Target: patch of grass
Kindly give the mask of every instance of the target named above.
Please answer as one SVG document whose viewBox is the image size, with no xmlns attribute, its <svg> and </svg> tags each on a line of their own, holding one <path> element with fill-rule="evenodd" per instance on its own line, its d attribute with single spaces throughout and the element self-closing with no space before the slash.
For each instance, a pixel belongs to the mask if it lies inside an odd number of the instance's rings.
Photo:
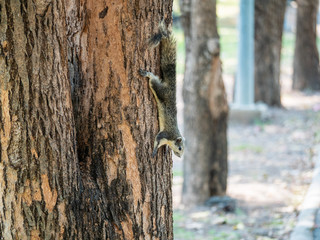
<svg viewBox="0 0 320 240">
<path fill-rule="evenodd" d="M 174 235 L 174 239 L 181 240 L 190 240 L 195 239 L 195 234 L 190 230 L 188 230 L 183 227 L 181 227 L 183 224 L 185 220 L 185 216 L 180 212 L 178 211 L 174 211 L 173 214 L 173 223 Z"/>
<path fill-rule="evenodd" d="M 268 225 L 269 227 L 276 228 L 280 228 L 285 224 L 282 219 L 278 219 L 276 218 L 277 219 L 272 219 L 272 220 Z"/>
<path fill-rule="evenodd" d="M 259 127 L 264 131 L 266 125 L 270 125 L 272 122 L 269 120 L 262 120 L 259 118 L 255 119 L 254 120 L 254 124 Z"/>
<path fill-rule="evenodd" d="M 282 42 L 281 59 L 281 64 L 284 66 L 292 66 L 293 62 L 294 51 L 295 39 L 295 34 L 290 32 L 283 32 Z"/>
<path fill-rule="evenodd" d="M 173 214 L 173 218 L 174 224 L 182 221 L 185 219 L 185 216 L 181 213 L 178 211 L 174 211 Z"/>
<path fill-rule="evenodd" d="M 181 170 L 174 170 L 173 173 L 173 177 L 183 177 L 183 171 Z"/>
<path fill-rule="evenodd" d="M 237 38 L 238 33 L 236 28 L 229 28 L 221 26 L 222 27 L 219 27 L 221 49 L 220 50 L 222 62 L 224 67 L 223 70 L 226 73 L 234 75 L 236 71 L 237 65 L 237 49 L 238 45 Z"/>
<path fill-rule="evenodd" d="M 185 64 L 185 47 L 184 34 L 182 28 L 179 28 L 175 26 L 174 25 L 173 32 L 176 39 L 177 45 L 177 61 L 176 70 L 178 74 L 184 74 Z"/>
<path fill-rule="evenodd" d="M 257 236 L 257 240 L 278 240 L 274 238 L 271 238 L 264 236 Z"/>
<path fill-rule="evenodd" d="M 246 144 L 242 144 L 240 145 L 235 146 L 231 149 L 234 151 L 252 151 L 256 153 L 262 153 L 263 151 L 263 147 L 254 145 Z"/>
<path fill-rule="evenodd" d="M 173 212 L 173 221 L 174 239 L 177 240 L 191 240 L 198 239 L 194 231 L 187 229 L 184 227 L 187 216 L 188 215 L 184 215 L 181 211 L 177 210 L 176 210 L 174 211 Z"/>
<path fill-rule="evenodd" d="M 236 232 L 218 232 L 214 230 L 211 230 L 207 233 L 209 233 L 210 237 L 211 240 L 240 240 L 241 238 L 240 234 L 239 234 Z"/>
<path fill-rule="evenodd" d="M 189 230 L 184 229 L 184 228 L 183 228 L 178 227 L 174 228 L 174 239 L 179 240 L 191 240 L 195 239 L 195 233 Z"/>
<path fill-rule="evenodd" d="M 217 3 L 217 12 L 218 28 L 218 32 L 220 36 L 220 55 L 222 60 L 223 66 L 223 72 L 234 75 L 236 71 L 237 66 L 238 36 L 237 26 L 237 22 L 239 11 L 239 0 L 219 0 Z"/>
<path fill-rule="evenodd" d="M 246 216 L 246 214 L 242 209 L 238 208 L 235 209 L 235 213 L 238 217 L 242 217 Z"/>
<path fill-rule="evenodd" d="M 316 131 L 314 134 L 314 139 L 315 143 L 319 143 L 320 141 L 320 131 Z"/>
<path fill-rule="evenodd" d="M 226 224 L 230 225 L 234 225 L 233 226 L 238 224 L 243 222 L 239 219 L 237 218 L 228 218 L 227 216 L 226 220 Z"/>
</svg>

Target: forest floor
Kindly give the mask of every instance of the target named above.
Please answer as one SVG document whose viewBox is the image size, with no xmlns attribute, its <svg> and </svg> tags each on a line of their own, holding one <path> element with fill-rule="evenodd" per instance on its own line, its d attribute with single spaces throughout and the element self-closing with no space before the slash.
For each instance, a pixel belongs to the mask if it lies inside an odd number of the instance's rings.
<svg viewBox="0 0 320 240">
<path fill-rule="evenodd" d="M 299 206 L 303 200 L 312 179 L 313 168 L 316 160 L 320 138 L 320 94 L 289 91 L 283 89 L 282 96 L 283 108 L 270 108 L 263 114 L 262 118 L 256 120 L 252 125 L 229 124 L 228 134 L 229 164 L 229 171 L 227 195 L 236 200 L 236 210 L 228 213 L 217 207 L 198 207 L 191 209 L 181 204 L 181 196 L 183 177 L 182 166 L 184 161 L 175 157 L 173 166 L 174 228 L 175 240 L 186 240 L 190 239 L 203 240 L 283 240 L 288 239 L 295 225 L 299 211 Z M 178 109 L 182 109 L 181 96 L 178 96 Z"/>
</svg>

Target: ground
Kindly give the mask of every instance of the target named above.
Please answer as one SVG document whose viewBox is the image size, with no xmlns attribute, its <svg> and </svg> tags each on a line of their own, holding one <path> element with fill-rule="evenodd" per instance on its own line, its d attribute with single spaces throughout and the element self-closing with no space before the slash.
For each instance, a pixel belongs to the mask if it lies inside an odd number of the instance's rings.
<svg viewBox="0 0 320 240">
<path fill-rule="evenodd" d="M 180 203 L 183 177 L 182 168 L 183 160 L 174 157 L 174 232 L 176 240 L 196 239 L 201 240 L 207 239 L 214 240 L 242 239 L 247 240 L 268 240 L 273 239 L 277 240 L 288 239 L 292 230 L 296 223 L 299 207 L 307 191 L 312 178 L 312 174 L 320 141 L 320 93 L 306 93 L 292 92 L 285 84 L 291 85 L 287 82 L 283 82 L 282 99 L 284 108 L 278 109 L 270 109 L 266 111 L 261 119 L 257 119 L 252 125 L 230 124 L 228 132 L 229 156 L 229 171 L 227 195 L 236 199 L 236 211 L 227 213 L 217 207 L 199 207 L 190 209 Z M 181 96 L 178 96 L 178 109 L 182 109 Z M 180 114 L 179 123 L 183 124 Z"/>
</svg>

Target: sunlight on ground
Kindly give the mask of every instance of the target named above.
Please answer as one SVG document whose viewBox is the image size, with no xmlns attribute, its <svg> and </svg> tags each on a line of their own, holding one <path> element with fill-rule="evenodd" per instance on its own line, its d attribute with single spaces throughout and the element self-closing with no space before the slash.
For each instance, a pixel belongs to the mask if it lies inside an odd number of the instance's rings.
<svg viewBox="0 0 320 240">
<path fill-rule="evenodd" d="M 320 94 L 310 93 L 296 92 L 292 92 L 290 93 L 284 94 L 282 97 L 282 102 L 284 106 L 284 107 L 288 108 L 305 109 L 311 109 L 315 111 L 319 111 L 320 109 Z"/>
</svg>

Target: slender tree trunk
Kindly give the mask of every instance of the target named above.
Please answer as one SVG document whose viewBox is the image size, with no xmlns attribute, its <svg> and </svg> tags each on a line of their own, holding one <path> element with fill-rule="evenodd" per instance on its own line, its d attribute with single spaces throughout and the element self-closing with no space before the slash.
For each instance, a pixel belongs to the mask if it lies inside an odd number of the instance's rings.
<svg viewBox="0 0 320 240">
<path fill-rule="evenodd" d="M 183 89 L 184 107 L 184 120 L 185 128 L 186 148 L 184 156 L 184 173 L 183 196 L 183 202 L 189 205 L 202 203 L 211 196 L 218 195 L 223 195 L 226 193 L 227 173 L 227 140 L 226 131 L 227 127 L 228 105 L 222 78 L 221 61 L 219 56 L 220 50 L 216 22 L 216 0 L 194 1 L 181 1 L 182 17 L 186 40 L 186 69 Z"/>
<path fill-rule="evenodd" d="M 0 145 L 0 236 L 6 239 L 173 239 L 172 218 L 172 168 L 171 154 L 164 150 L 156 160 L 151 158 L 154 138 L 158 130 L 156 103 L 148 86 L 147 80 L 138 76 L 138 68 L 148 69 L 159 74 L 159 49 L 146 49 L 147 38 L 156 31 L 160 20 L 164 18 L 168 25 L 171 21 L 172 1 L 150 1 L 146 2 L 77 0 L 55 1 L 0 1 Z"/>
<path fill-rule="evenodd" d="M 263 102 L 270 106 L 281 106 L 280 87 L 280 67 L 281 51 L 283 27 L 286 4 L 286 0 L 255 0 L 255 102 Z"/>
<path fill-rule="evenodd" d="M 295 46 L 294 61 L 293 68 L 294 66 L 293 81 L 293 89 L 300 90 L 310 89 L 311 90 L 319 90 L 320 88 L 319 55 L 316 43 L 316 28 L 319 0 L 297 0 L 298 5 L 297 18 L 296 42 Z"/>
</svg>

